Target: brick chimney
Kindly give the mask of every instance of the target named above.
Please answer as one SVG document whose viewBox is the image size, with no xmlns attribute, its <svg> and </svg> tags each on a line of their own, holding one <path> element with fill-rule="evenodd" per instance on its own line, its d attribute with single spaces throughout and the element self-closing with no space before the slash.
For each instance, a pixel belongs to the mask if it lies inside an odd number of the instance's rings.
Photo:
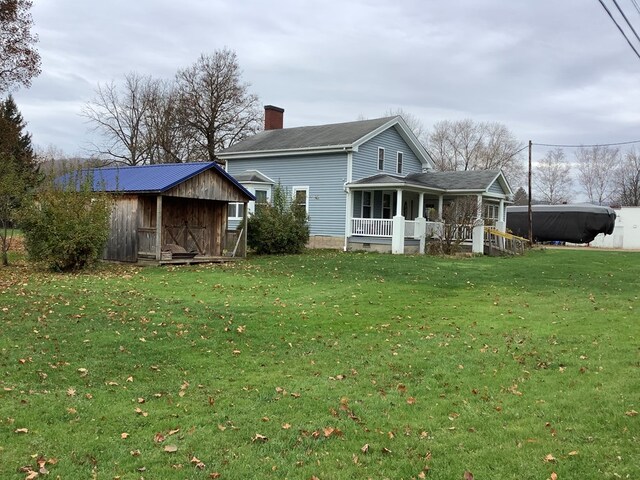
<svg viewBox="0 0 640 480">
<path fill-rule="evenodd" d="M 265 113 L 265 122 L 264 129 L 266 130 L 283 129 L 283 119 L 284 109 L 271 105 L 264 105 Z"/>
</svg>

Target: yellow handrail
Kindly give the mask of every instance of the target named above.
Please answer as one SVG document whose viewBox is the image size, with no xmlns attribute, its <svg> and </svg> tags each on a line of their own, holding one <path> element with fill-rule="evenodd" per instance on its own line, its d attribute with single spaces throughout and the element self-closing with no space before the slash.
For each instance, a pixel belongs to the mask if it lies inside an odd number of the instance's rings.
<svg viewBox="0 0 640 480">
<path fill-rule="evenodd" d="M 494 235 L 502 237 L 506 239 L 513 240 L 519 240 L 524 242 L 528 242 L 529 240 L 523 237 L 520 237 L 509 233 L 503 232 L 492 227 L 485 227 L 485 232 Z"/>
</svg>

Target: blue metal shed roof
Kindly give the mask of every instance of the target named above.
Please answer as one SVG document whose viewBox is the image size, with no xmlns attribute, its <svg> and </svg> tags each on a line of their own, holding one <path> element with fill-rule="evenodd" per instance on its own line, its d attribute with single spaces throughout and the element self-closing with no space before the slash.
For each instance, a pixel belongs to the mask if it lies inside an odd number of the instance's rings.
<svg viewBox="0 0 640 480">
<path fill-rule="evenodd" d="M 97 168 L 88 170 L 85 174 L 93 176 L 93 189 L 97 191 L 132 193 L 162 193 L 183 182 L 209 169 L 215 169 L 238 188 L 252 200 L 256 198 L 232 176 L 228 173 L 215 162 L 195 162 L 191 163 L 159 164 L 138 166 L 121 166 Z"/>
</svg>

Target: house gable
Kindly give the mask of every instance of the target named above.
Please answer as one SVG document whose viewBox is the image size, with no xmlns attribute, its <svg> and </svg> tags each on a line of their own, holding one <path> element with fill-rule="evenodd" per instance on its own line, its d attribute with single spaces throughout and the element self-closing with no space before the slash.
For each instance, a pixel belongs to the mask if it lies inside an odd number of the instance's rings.
<svg viewBox="0 0 640 480">
<path fill-rule="evenodd" d="M 229 180 L 214 169 L 209 169 L 183 181 L 161 193 L 165 196 L 179 197 L 227 202 L 247 202 L 253 199 L 252 195 L 244 188 Z"/>
<path fill-rule="evenodd" d="M 402 153 L 402 170 L 400 175 L 405 175 L 411 173 L 422 173 L 427 166 L 416 153 L 411 145 L 407 143 L 396 125 L 382 131 L 365 142 L 353 154 L 353 164 L 351 181 L 382 173 L 397 175 L 398 152 Z M 383 169 L 379 171 L 379 157 L 381 150 L 384 156 Z"/>
</svg>

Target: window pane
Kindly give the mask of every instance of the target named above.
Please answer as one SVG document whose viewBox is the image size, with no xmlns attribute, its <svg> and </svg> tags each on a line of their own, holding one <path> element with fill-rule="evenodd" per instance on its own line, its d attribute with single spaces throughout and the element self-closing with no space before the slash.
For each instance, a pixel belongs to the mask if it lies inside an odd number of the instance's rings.
<svg viewBox="0 0 640 480">
<path fill-rule="evenodd" d="M 398 152 L 397 155 L 397 173 L 402 173 L 403 165 L 403 154 L 402 152 Z"/>
<path fill-rule="evenodd" d="M 383 170 L 384 168 L 384 150 L 383 148 L 379 148 L 378 151 L 378 170 Z"/>
<path fill-rule="evenodd" d="M 256 203 L 259 204 L 263 204 L 267 203 L 267 191 L 265 190 L 257 190 L 255 191 Z"/>
<path fill-rule="evenodd" d="M 228 217 L 232 218 L 236 217 L 236 204 L 234 203 L 229 203 L 228 206 Z"/>
</svg>

